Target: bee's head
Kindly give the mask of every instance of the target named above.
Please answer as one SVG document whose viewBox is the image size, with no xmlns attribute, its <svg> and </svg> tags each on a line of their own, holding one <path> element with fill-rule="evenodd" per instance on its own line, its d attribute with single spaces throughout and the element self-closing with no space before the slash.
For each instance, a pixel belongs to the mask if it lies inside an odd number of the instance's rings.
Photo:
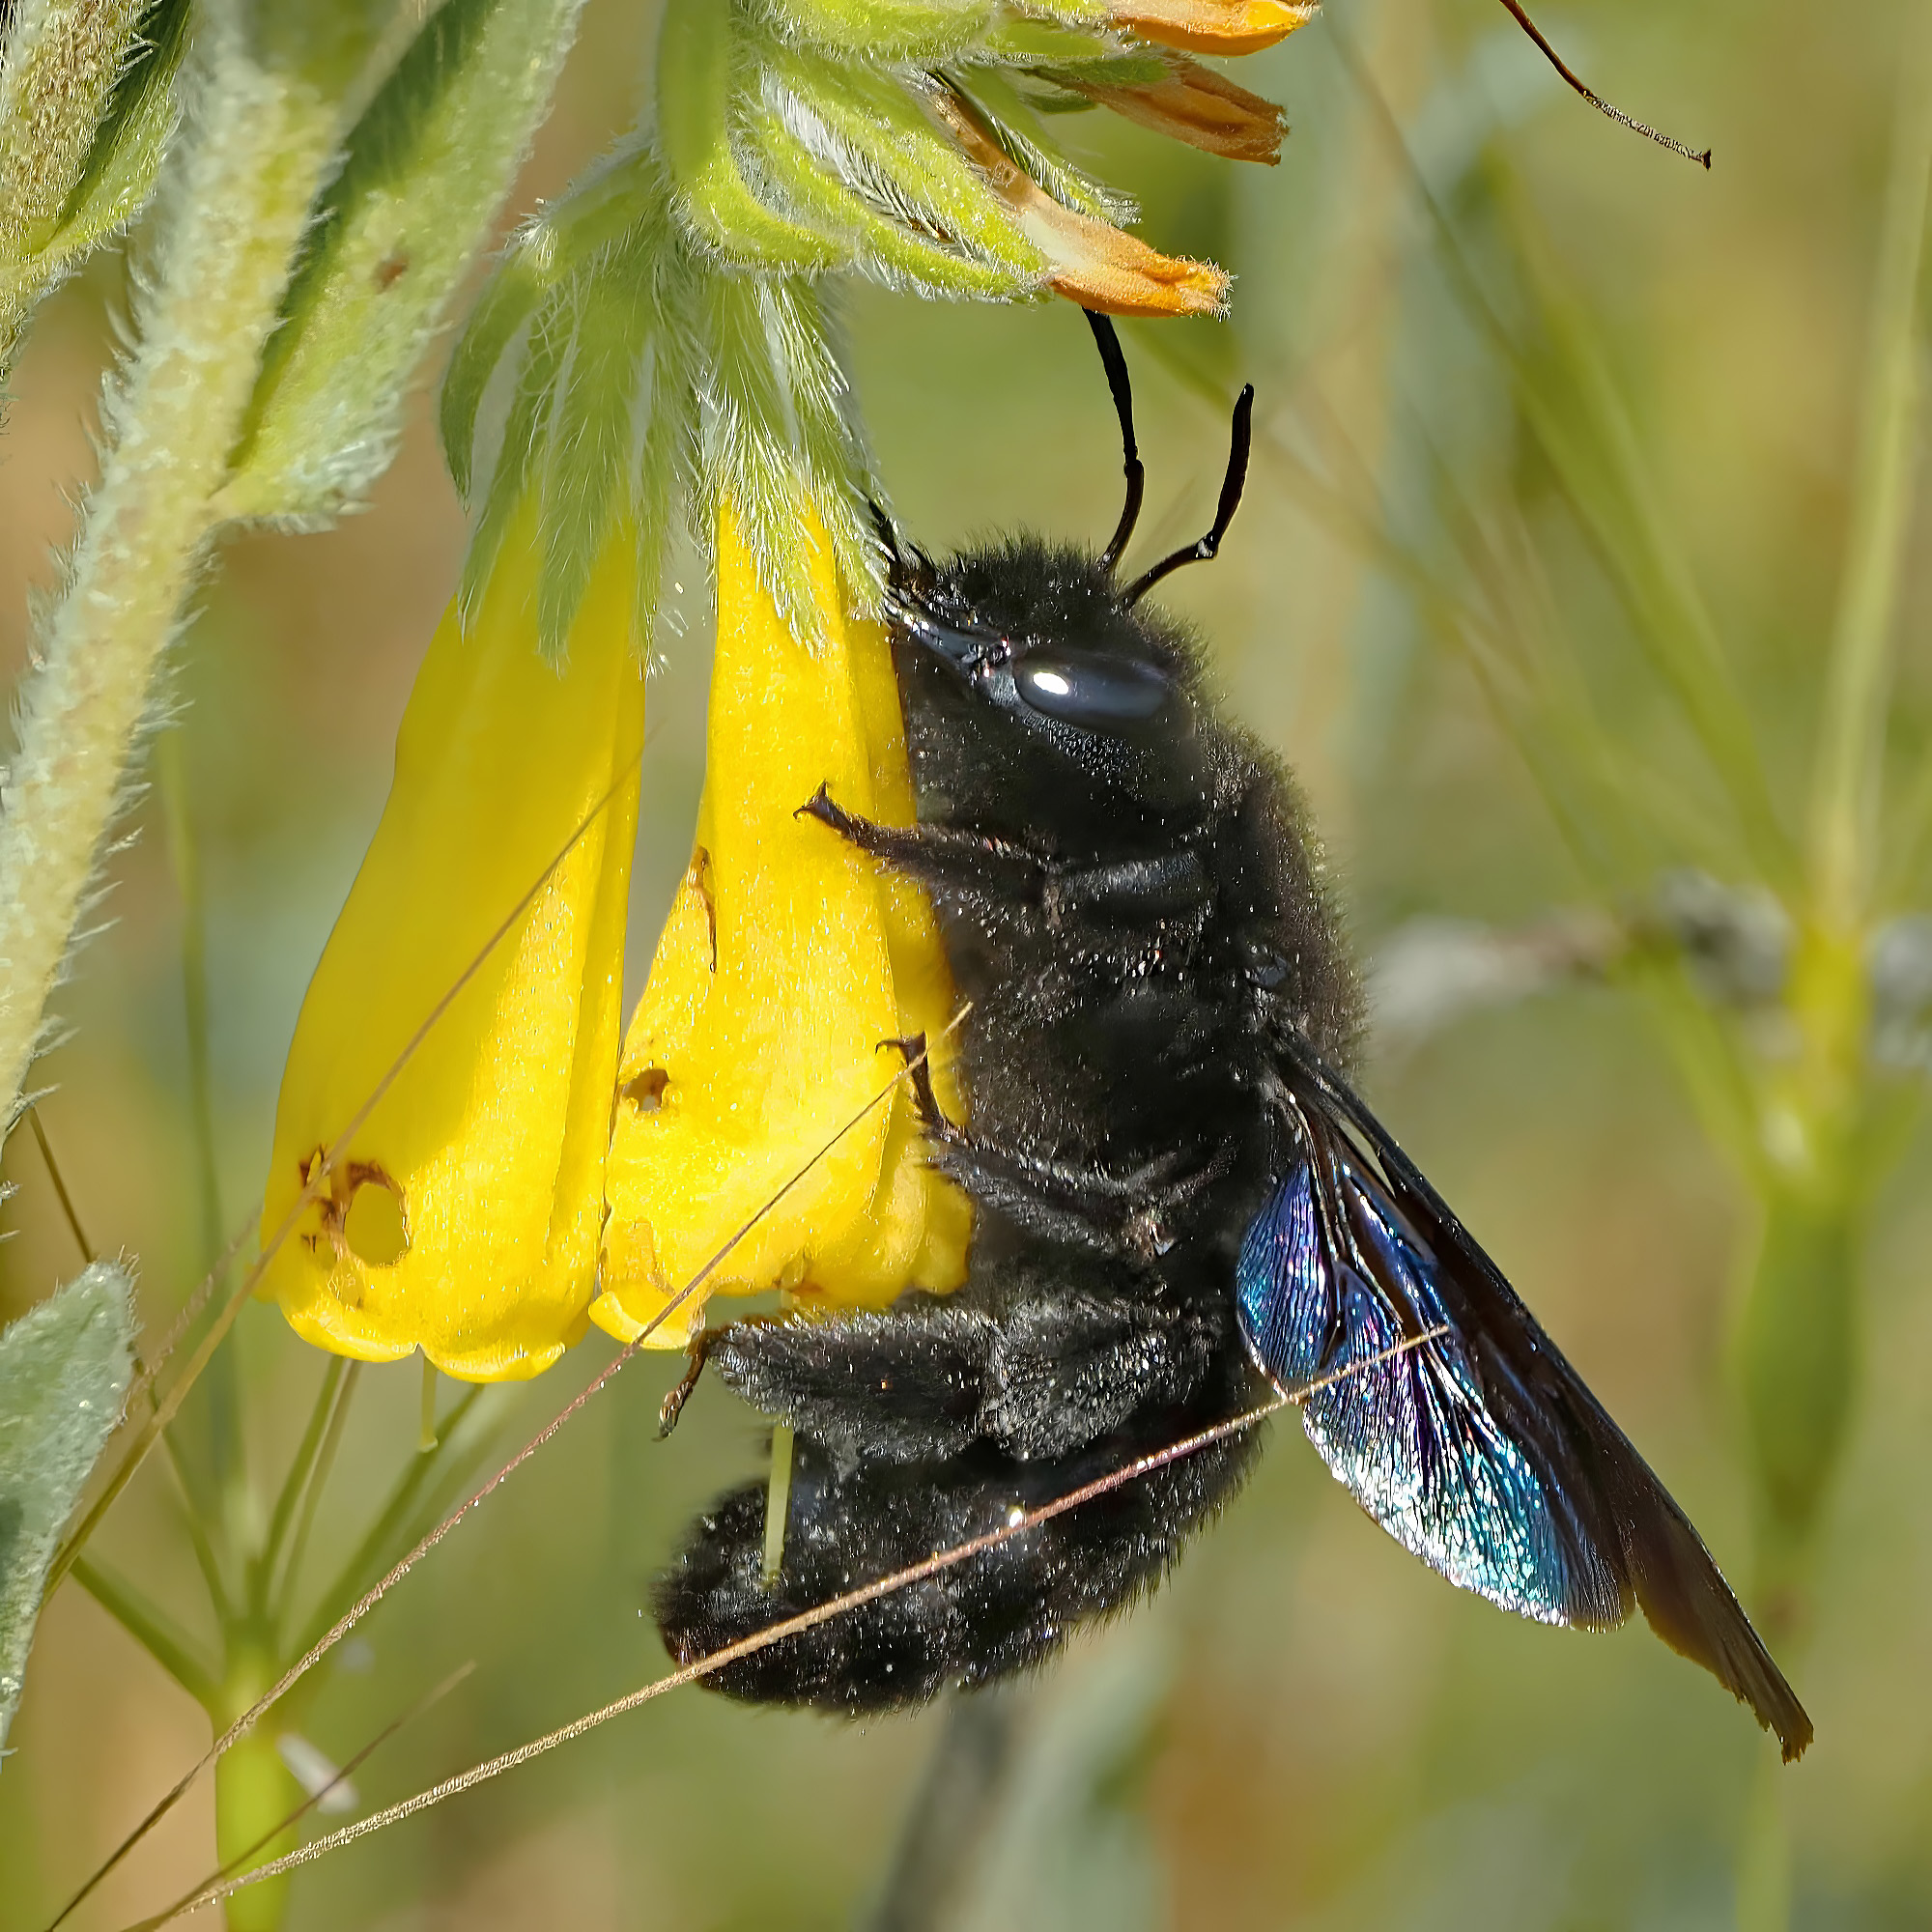
<svg viewBox="0 0 1932 1932">
<path fill-rule="evenodd" d="M 1252 388 L 1244 388 L 1236 408 L 1230 459 L 1214 526 L 1205 537 L 1174 553 L 1125 586 L 1117 582 L 1116 567 L 1135 526 L 1143 491 L 1124 361 L 1108 319 L 1090 314 L 1122 423 L 1127 498 L 1115 534 L 1099 554 L 1024 535 L 962 554 L 943 564 L 902 545 L 881 517 L 893 563 L 887 606 L 922 784 L 945 791 L 956 807 L 999 806 L 1024 812 L 1037 795 L 1078 789 L 1102 806 L 1115 799 L 1163 813 L 1185 809 L 1204 783 L 1195 745 L 1196 699 L 1193 656 L 1179 633 L 1141 601 L 1173 569 L 1214 556 L 1239 500 L 1247 464 Z"/>
</svg>

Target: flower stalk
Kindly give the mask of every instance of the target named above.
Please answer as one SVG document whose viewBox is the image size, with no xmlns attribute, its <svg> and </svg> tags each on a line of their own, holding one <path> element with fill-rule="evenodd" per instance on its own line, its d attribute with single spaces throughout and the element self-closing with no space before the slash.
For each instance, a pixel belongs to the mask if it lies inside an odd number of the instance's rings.
<svg viewBox="0 0 1932 1932">
<path fill-rule="evenodd" d="M 63 593 L 41 638 L 40 660 L 18 691 L 18 744 L 0 792 L 0 1132 L 15 1122 L 29 1067 L 45 1040 L 43 1013 L 93 890 L 99 854 L 125 797 L 129 753 L 148 709 L 154 678 L 215 524 L 211 502 L 222 480 L 319 178 L 337 137 L 334 104 L 298 71 L 263 65 L 239 9 L 211 6 L 199 37 L 188 88 L 194 133 L 173 171 L 156 268 L 137 312 L 140 345 L 106 403 L 107 450 Z"/>
</svg>

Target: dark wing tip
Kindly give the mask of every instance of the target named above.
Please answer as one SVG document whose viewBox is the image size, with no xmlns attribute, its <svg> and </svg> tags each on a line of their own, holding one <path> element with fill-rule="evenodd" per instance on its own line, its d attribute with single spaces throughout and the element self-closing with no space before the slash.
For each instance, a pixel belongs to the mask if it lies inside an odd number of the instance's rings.
<svg viewBox="0 0 1932 1932">
<path fill-rule="evenodd" d="M 1814 1739 L 1813 1723 L 1691 1524 L 1651 1471 L 1639 1462 L 1649 1493 L 1643 1506 L 1625 1515 L 1627 1547 L 1638 1602 L 1654 1633 L 1681 1655 L 1706 1668 L 1778 1739 L 1784 1763 L 1795 1762 Z"/>
</svg>

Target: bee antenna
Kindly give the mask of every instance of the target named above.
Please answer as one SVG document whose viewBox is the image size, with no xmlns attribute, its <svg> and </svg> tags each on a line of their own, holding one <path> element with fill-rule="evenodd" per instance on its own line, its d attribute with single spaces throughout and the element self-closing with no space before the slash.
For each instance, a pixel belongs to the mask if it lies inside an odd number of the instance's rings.
<svg viewBox="0 0 1932 1932">
<path fill-rule="evenodd" d="M 1251 422 L 1254 389 L 1251 384 L 1243 386 L 1233 412 L 1230 453 L 1214 522 L 1207 535 L 1161 559 L 1132 583 L 1121 598 L 1122 608 L 1130 608 L 1161 580 L 1186 564 L 1213 559 L 1241 501 L 1251 448 Z"/>
<path fill-rule="evenodd" d="M 1125 359 L 1111 318 L 1094 310 L 1083 310 L 1095 339 L 1122 431 L 1125 498 L 1117 528 L 1098 559 L 1104 570 L 1111 575 L 1133 533 L 1143 502 L 1145 471 L 1138 453 L 1133 422 L 1130 381 Z"/>
</svg>

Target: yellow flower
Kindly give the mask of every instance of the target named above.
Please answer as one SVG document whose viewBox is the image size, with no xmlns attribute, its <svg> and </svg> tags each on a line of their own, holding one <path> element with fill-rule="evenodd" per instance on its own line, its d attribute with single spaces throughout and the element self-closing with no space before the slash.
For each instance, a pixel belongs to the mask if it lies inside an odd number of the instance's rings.
<svg viewBox="0 0 1932 1932">
<path fill-rule="evenodd" d="M 1165 256 L 1123 230 L 1070 210 L 1051 197 L 1008 156 L 961 96 L 942 87 L 932 104 L 961 149 L 984 173 L 990 185 L 1012 210 L 1023 232 L 1049 261 L 1048 285 L 1057 293 L 1089 308 L 1120 316 L 1221 315 L 1226 306 L 1230 277 L 1212 264 Z"/>
<path fill-rule="evenodd" d="M 947 1291 L 963 1279 L 971 1210 L 962 1194 L 927 1167 L 907 1084 L 828 1147 L 899 1068 L 881 1041 L 924 1030 L 938 1099 L 952 1119 L 963 1113 L 945 1033 L 953 993 L 933 917 L 922 895 L 799 810 L 825 783 L 834 801 L 855 815 L 904 825 L 914 814 L 898 696 L 883 631 L 845 617 L 827 538 L 813 518 L 802 529 L 826 639 L 814 652 L 797 642 L 765 590 L 728 505 L 719 519 L 719 617 L 696 849 L 668 921 L 623 1050 L 607 1183 L 610 1211 L 596 1321 L 619 1338 L 634 1339 L 787 1183 L 793 1183 L 702 1286 L 647 1337 L 651 1346 L 679 1347 L 702 1324 L 704 1296 L 786 1288 L 793 1307 L 883 1306 L 907 1286 Z"/>
<path fill-rule="evenodd" d="M 1189 52 L 1234 57 L 1266 48 L 1314 18 L 1321 9 L 1313 0 L 1112 0 L 1108 10 L 1114 22 L 1145 39 Z"/>
<path fill-rule="evenodd" d="M 262 1226 L 271 1235 L 314 1178 L 319 1185 L 260 1284 L 307 1341 L 364 1360 L 394 1360 L 419 1348 L 444 1373 L 480 1381 L 534 1376 L 583 1332 L 594 1282 L 620 1014 L 623 933 L 643 719 L 643 680 L 630 640 L 634 568 L 627 530 L 607 546 L 572 628 L 561 672 L 536 652 L 537 531 L 533 507 L 510 534 L 467 631 L 453 604 L 432 642 L 399 730 L 393 784 L 379 828 L 307 991 L 284 1076 Z M 458 988 L 324 1176 L 319 1165 L 451 988 Z"/>
</svg>

